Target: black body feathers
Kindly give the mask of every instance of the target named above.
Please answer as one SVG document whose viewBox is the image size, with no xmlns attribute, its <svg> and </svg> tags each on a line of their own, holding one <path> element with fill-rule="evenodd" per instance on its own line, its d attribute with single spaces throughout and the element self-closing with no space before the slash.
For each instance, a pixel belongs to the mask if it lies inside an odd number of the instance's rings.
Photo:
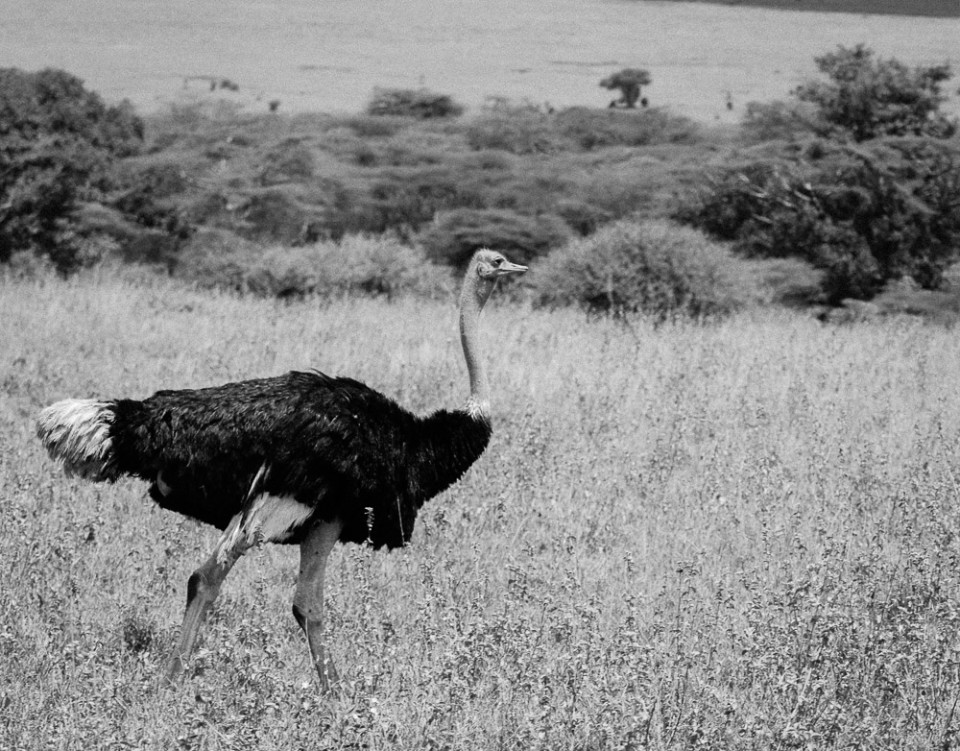
<svg viewBox="0 0 960 751">
<path fill-rule="evenodd" d="M 411 537 L 417 512 L 424 502 L 457 481 L 482 453 L 492 433 L 488 421 L 462 412 L 441 411 L 425 417 L 415 416 L 373 389 L 348 378 L 332 378 L 317 372 L 292 372 L 284 376 L 252 380 L 197 390 L 161 391 L 142 401 L 120 400 L 109 403 L 114 475 L 131 474 L 151 482 L 150 495 L 161 506 L 224 529 L 241 508 L 260 469 L 266 467 L 260 490 L 271 495 L 289 497 L 315 509 L 312 519 L 342 518 L 344 525 L 340 540 L 390 547 L 405 545 Z M 298 542 L 302 536 L 295 530 L 284 542 Z"/>
</svg>

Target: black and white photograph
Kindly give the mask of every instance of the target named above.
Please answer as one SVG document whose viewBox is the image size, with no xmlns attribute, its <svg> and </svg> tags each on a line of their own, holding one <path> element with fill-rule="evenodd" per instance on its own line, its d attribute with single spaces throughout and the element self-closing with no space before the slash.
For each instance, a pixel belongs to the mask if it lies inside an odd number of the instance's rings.
<svg viewBox="0 0 960 751">
<path fill-rule="evenodd" d="M 0 0 L 0 751 L 779 751 L 960 749 L 960 0 Z"/>
</svg>

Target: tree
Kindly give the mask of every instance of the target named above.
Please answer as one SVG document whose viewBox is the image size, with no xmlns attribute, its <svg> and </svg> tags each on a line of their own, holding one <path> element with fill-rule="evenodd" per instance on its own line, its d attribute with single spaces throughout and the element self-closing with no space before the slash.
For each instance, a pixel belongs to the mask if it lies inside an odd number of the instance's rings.
<svg viewBox="0 0 960 751">
<path fill-rule="evenodd" d="M 626 68 L 602 80 L 599 85 L 609 90 L 620 89 L 622 98 L 610 102 L 609 108 L 621 105 L 627 108 L 635 108 L 636 104 L 642 93 L 641 87 L 652 83 L 652 78 L 647 70 L 633 68 Z M 641 101 L 646 107 L 646 99 Z"/>
<path fill-rule="evenodd" d="M 949 137 L 956 131 L 957 123 L 940 114 L 939 107 L 946 97 L 941 92 L 941 84 L 953 75 L 948 64 L 910 69 L 897 60 L 876 58 L 872 50 L 860 44 L 851 49 L 841 46 L 835 51 L 814 59 L 818 68 L 829 78 L 828 82 L 812 81 L 798 87 L 793 93 L 799 100 L 815 104 L 826 122 L 849 133 L 855 141 L 860 142 L 881 136 L 927 135 L 937 137 Z"/>
<path fill-rule="evenodd" d="M 700 228 L 719 240 L 731 241 L 737 254 L 755 258 L 800 258 L 823 272 L 822 287 L 825 301 L 834 305 L 847 298 L 871 299 L 887 282 L 909 277 L 926 289 L 938 289 L 945 269 L 956 260 L 960 237 L 960 151 L 954 141 L 920 137 L 897 138 L 887 137 L 858 146 L 816 141 L 799 157 L 787 149 L 778 157 L 770 156 L 728 168 L 710 178 L 697 197 L 679 207 L 675 218 Z"/>
<path fill-rule="evenodd" d="M 85 89 L 81 80 L 61 70 L 47 69 L 33 74 L 12 68 L 0 70 L 0 262 L 7 261 L 14 252 L 26 250 L 49 256 L 61 271 L 67 271 L 79 264 L 82 247 L 71 218 L 80 203 L 100 198 L 108 188 L 108 168 L 114 158 L 137 153 L 143 138 L 143 125 L 127 103 L 114 107 L 107 107 L 98 95 Z"/>
</svg>

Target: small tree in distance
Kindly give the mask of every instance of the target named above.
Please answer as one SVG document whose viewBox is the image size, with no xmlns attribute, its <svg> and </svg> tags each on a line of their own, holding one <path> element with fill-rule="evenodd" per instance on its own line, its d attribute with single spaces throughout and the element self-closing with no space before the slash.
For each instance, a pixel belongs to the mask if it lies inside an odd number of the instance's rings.
<svg viewBox="0 0 960 751">
<path fill-rule="evenodd" d="M 620 89 L 622 98 L 610 102 L 609 107 L 623 106 L 630 109 L 634 108 L 642 93 L 642 86 L 649 85 L 652 81 L 650 73 L 644 69 L 626 68 L 602 80 L 599 85 L 609 90 Z M 645 98 L 641 103 L 646 106 Z"/>
<path fill-rule="evenodd" d="M 949 64 L 911 69 L 897 60 L 876 58 L 872 50 L 860 44 L 853 48 L 839 46 L 837 50 L 814 59 L 817 66 L 831 80 L 809 82 L 797 88 L 793 93 L 799 100 L 815 104 L 826 122 L 848 132 L 857 143 L 881 136 L 919 136 L 950 137 L 956 130 L 958 124 L 939 113 L 940 104 L 947 98 L 941 91 L 941 83 L 952 76 Z"/>
</svg>

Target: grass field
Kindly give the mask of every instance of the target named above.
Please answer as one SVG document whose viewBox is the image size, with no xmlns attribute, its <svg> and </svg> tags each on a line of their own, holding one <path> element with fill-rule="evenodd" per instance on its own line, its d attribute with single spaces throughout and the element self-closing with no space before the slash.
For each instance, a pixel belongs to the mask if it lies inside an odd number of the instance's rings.
<svg viewBox="0 0 960 751">
<path fill-rule="evenodd" d="M 189 291 L 160 280 L 132 282 L 104 272 L 63 282 L 0 281 L 0 749 L 388 749 L 948 748 L 954 742 L 960 681 L 960 557 L 957 441 L 960 433 L 960 343 L 955 332 L 907 320 L 834 328 L 788 314 L 736 318 L 713 326 L 592 323 L 573 311 L 548 314 L 493 301 L 484 318 L 494 387 L 495 437 L 487 453 L 460 484 L 425 507 L 410 548 L 390 554 L 340 546 L 332 557 L 328 588 L 331 648 L 342 678 L 330 697 L 319 697 L 301 636 L 290 611 L 297 551 L 279 546 L 251 552 L 229 579 L 181 684 L 169 690 L 156 683 L 179 626 L 187 577 L 216 541 L 216 532 L 153 507 L 137 482 L 97 487 L 64 478 L 47 460 L 32 432 L 38 408 L 66 396 L 143 396 L 160 387 L 199 386 L 309 366 L 357 377 L 418 411 L 459 404 L 467 390 L 451 302 L 278 303 Z"/>
</svg>

